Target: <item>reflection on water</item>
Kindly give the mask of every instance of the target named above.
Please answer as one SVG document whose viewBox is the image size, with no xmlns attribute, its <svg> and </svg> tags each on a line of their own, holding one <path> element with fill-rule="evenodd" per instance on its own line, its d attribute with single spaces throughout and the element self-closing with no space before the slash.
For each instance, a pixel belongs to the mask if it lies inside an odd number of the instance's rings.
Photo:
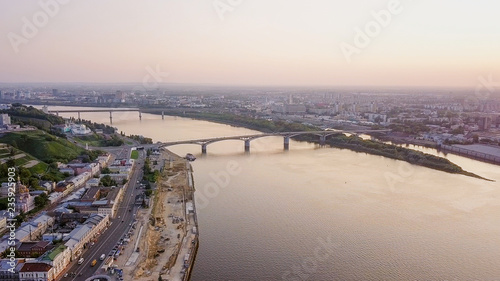
<svg viewBox="0 0 500 281">
<path fill-rule="evenodd" d="M 251 153 L 244 153 L 243 141 L 228 141 L 210 144 L 207 155 L 201 158 L 199 145 L 172 146 L 173 151 L 182 155 L 188 152 L 194 153 L 198 158 L 194 163 L 201 241 L 192 280 L 196 281 L 221 280 L 500 280 L 500 199 L 498 166 L 484 163 L 453 155 L 446 155 L 449 159 L 469 171 L 497 181 L 491 182 L 436 171 L 377 156 L 330 148 L 319 148 L 312 144 L 291 142 L 290 151 L 283 151 L 283 138 L 271 137 L 251 141 Z M 201 121 L 172 117 L 164 117 L 144 114 L 141 122 L 135 114 L 115 113 L 113 125 L 127 134 L 138 134 L 151 137 L 156 141 L 167 141 L 248 134 L 255 131 Z M 96 113 L 87 118 L 100 122 L 109 122 L 109 113 Z M 436 154 L 435 150 L 418 148 L 423 151 Z"/>
</svg>

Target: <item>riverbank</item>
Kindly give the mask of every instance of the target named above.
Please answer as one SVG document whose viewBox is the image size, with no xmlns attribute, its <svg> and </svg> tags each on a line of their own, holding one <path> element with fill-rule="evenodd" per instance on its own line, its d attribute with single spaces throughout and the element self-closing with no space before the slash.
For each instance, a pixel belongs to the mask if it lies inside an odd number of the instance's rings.
<svg viewBox="0 0 500 281">
<path fill-rule="evenodd" d="M 377 155 L 397 160 L 405 161 L 411 164 L 417 165 L 453 174 L 459 174 L 476 178 L 490 181 L 490 180 L 473 173 L 464 170 L 459 166 L 445 158 L 433 155 L 407 148 L 390 144 L 368 140 L 364 140 L 354 135 L 350 136 L 340 135 L 328 139 L 326 143 L 333 147 L 344 149 L 349 149 L 358 152 L 362 152 L 374 155 Z"/>
<path fill-rule="evenodd" d="M 148 113 L 158 115 L 164 114 L 165 115 L 196 119 L 222 124 L 250 129 L 268 133 L 274 132 L 297 131 L 315 131 L 322 130 L 316 127 L 297 123 L 292 123 L 284 121 L 272 121 L 263 119 L 259 119 L 226 113 L 201 112 L 190 110 L 182 110 L 178 109 L 166 110 L 144 109 L 143 113 Z"/>
<path fill-rule="evenodd" d="M 388 141 L 394 144 L 403 145 L 413 145 L 425 147 L 430 148 L 449 153 L 492 164 L 500 165 L 500 146 L 494 146 L 483 144 L 457 145 L 459 144 L 451 145 L 440 145 L 440 146 L 436 143 L 431 141 L 421 140 L 409 137 L 381 136 L 383 137 L 378 138 L 384 141 Z"/>
<path fill-rule="evenodd" d="M 164 280 L 188 281 L 191 273 L 198 247 L 198 224 L 194 199 L 194 186 L 191 166 L 188 161 L 167 150 L 163 150 L 159 162 L 165 163 L 160 177 L 149 209 L 145 209 L 146 213 L 139 216 L 142 220 L 137 225 L 141 225 L 137 239 L 136 251 L 128 262 L 124 272 L 127 276 L 126 280 L 137 280 L 141 281 L 152 280 L 158 280 L 160 276 Z"/>
</svg>

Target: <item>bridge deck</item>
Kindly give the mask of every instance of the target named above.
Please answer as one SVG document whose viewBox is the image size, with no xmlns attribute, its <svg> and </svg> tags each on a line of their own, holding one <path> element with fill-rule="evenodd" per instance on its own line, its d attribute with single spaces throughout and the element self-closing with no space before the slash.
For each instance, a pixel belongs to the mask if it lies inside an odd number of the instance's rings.
<svg viewBox="0 0 500 281">
<path fill-rule="evenodd" d="M 173 142 L 166 142 L 161 144 L 160 147 L 172 146 L 182 144 L 209 144 L 215 142 L 226 140 L 252 140 L 258 138 L 270 136 L 295 137 L 295 136 L 308 134 L 322 136 L 326 136 L 343 133 L 350 133 L 354 134 L 363 133 L 380 133 L 389 132 L 392 130 L 360 130 L 344 131 L 338 130 L 340 131 L 310 131 L 288 132 L 268 133 L 254 134 L 250 135 L 230 136 L 226 137 L 210 138 L 190 140 L 177 141 Z"/>
<path fill-rule="evenodd" d="M 88 112 L 118 112 L 137 111 L 142 111 L 139 109 L 98 109 L 90 110 L 88 109 L 78 110 L 74 109 L 76 110 L 50 110 L 47 112 L 52 113 L 69 113 Z"/>
</svg>

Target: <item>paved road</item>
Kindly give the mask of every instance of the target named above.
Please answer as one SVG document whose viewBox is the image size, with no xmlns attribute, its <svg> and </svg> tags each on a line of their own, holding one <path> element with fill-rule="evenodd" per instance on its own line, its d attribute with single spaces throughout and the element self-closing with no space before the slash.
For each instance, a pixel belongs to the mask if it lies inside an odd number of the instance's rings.
<svg viewBox="0 0 500 281">
<path fill-rule="evenodd" d="M 137 206 L 135 206 L 135 196 L 143 192 L 143 189 L 136 189 L 137 185 L 137 180 L 142 180 L 142 168 L 144 164 L 144 160 L 146 155 L 146 151 L 140 151 L 140 152 L 135 169 L 130 179 L 130 183 L 124 194 L 123 199 L 117 213 L 116 218 L 110 220 L 112 223 L 109 227 L 98 239 L 94 246 L 84 252 L 82 256 L 85 260 L 83 264 L 79 265 L 78 266 L 77 261 L 73 261 L 66 272 L 78 274 L 74 277 L 62 277 L 58 280 L 84 281 L 86 279 L 90 277 L 103 265 L 103 261 L 99 259 L 102 254 L 108 255 L 126 232 L 130 229 L 130 224 L 135 218 L 134 214 L 137 212 Z M 97 264 L 92 268 L 90 264 L 94 259 L 97 260 Z M 128 209 L 132 209 L 131 213 Z M 81 272 L 82 276 L 78 276 Z"/>
</svg>

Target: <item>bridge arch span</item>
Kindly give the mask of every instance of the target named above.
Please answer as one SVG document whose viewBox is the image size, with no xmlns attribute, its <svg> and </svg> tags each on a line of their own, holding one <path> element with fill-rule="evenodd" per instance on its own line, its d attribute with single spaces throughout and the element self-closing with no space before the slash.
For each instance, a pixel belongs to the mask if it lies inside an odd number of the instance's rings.
<svg viewBox="0 0 500 281">
<path fill-rule="evenodd" d="M 290 138 L 301 135 L 314 135 L 320 137 L 320 144 L 324 145 L 328 136 L 329 136 L 347 133 L 354 133 L 352 134 L 373 132 L 380 133 L 390 132 L 392 130 L 363 130 L 361 131 L 313 131 L 293 132 L 265 133 L 250 135 L 223 137 L 206 139 L 190 140 L 173 142 L 169 142 L 161 144 L 160 147 L 167 147 L 176 145 L 187 144 L 194 144 L 201 145 L 202 153 L 206 153 L 208 145 L 214 143 L 229 140 L 235 140 L 244 141 L 245 147 L 245 151 L 249 152 L 250 148 L 250 143 L 251 141 L 259 138 L 275 136 L 280 136 L 284 138 L 284 149 L 288 150 Z"/>
</svg>

